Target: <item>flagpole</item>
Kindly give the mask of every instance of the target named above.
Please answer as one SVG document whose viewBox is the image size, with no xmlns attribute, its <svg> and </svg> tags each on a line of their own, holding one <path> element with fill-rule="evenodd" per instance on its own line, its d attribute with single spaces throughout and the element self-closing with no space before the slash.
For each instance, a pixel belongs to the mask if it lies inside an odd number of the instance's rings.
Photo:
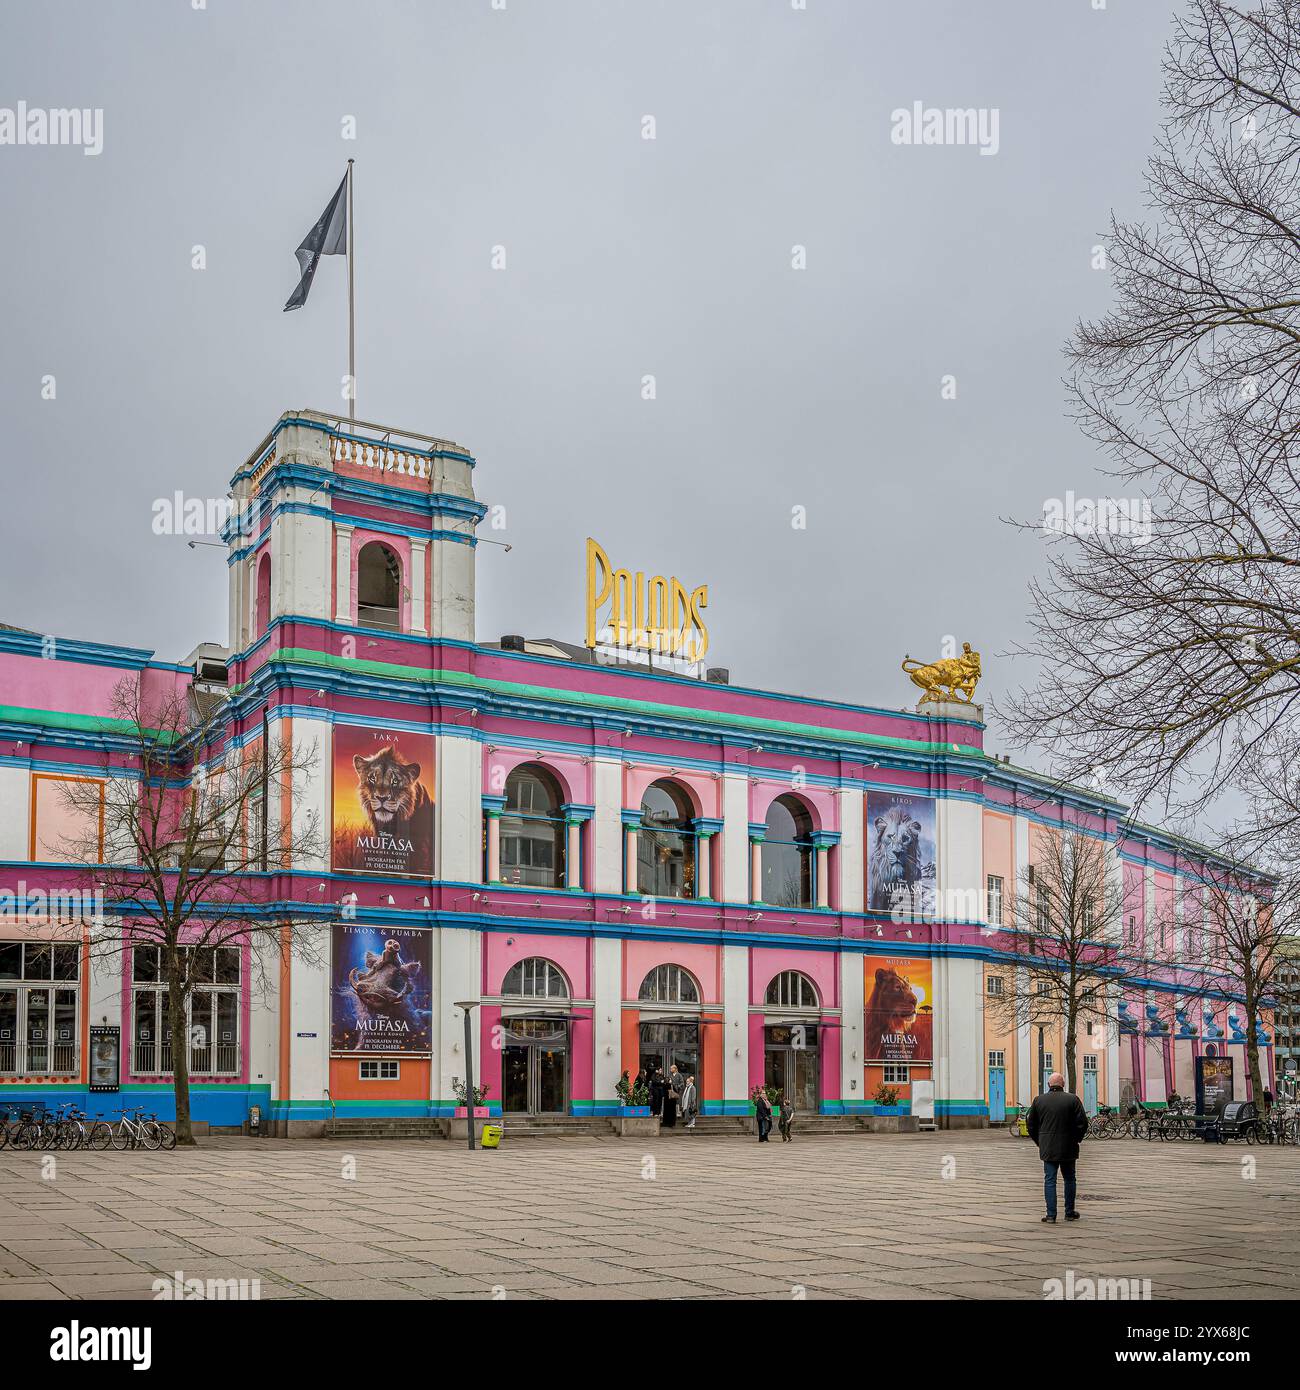
<svg viewBox="0 0 1300 1390">
<path fill-rule="evenodd" d="M 355 238 L 353 204 L 353 160 L 349 158 L 347 174 L 347 251 L 348 281 L 348 343 L 349 365 L 349 420 L 356 421 L 356 399 L 354 293 L 354 246 Z"/>
</svg>

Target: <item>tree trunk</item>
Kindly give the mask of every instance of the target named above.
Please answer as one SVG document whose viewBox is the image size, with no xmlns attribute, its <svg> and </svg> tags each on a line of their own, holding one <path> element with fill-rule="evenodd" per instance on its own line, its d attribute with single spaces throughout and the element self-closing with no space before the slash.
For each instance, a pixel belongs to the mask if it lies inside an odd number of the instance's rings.
<svg viewBox="0 0 1300 1390">
<path fill-rule="evenodd" d="M 1076 1082 L 1077 1078 L 1076 1074 L 1077 1060 L 1076 1056 L 1077 1040 L 1077 1022 L 1073 1011 L 1068 1018 L 1065 1040 L 1067 1091 L 1071 1093 L 1077 1094 Z"/>
<path fill-rule="evenodd" d="M 175 1132 L 178 1145 L 194 1146 L 195 1142 L 191 1128 L 188 1046 L 189 1039 L 186 1024 L 185 996 L 174 966 L 169 972 L 168 988 L 169 1006 L 169 1027 L 171 1038 L 175 1100 Z"/>
</svg>

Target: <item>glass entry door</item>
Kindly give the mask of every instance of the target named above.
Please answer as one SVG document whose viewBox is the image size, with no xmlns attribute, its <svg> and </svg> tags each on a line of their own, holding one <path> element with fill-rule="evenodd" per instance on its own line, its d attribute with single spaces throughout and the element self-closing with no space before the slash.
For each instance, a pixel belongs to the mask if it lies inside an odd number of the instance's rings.
<svg viewBox="0 0 1300 1390">
<path fill-rule="evenodd" d="M 765 1085 L 773 1087 L 793 1101 L 796 1112 L 817 1114 L 820 1106 L 819 1045 L 817 1024 L 765 1027 Z"/>
<path fill-rule="evenodd" d="M 513 1114 L 565 1114 L 568 1110 L 568 1020 L 532 1019 L 515 1019 L 506 1021 L 502 1052 L 502 1112 Z"/>
<path fill-rule="evenodd" d="M 697 1093 L 702 1094 L 702 1076 L 700 1068 L 699 1024 L 694 1022 L 675 1022 L 669 1023 L 643 1022 L 640 1026 L 640 1068 L 646 1072 L 647 1080 L 657 1070 L 662 1070 L 665 1080 L 669 1077 L 671 1066 L 676 1065 L 682 1075 L 696 1077 Z"/>
</svg>

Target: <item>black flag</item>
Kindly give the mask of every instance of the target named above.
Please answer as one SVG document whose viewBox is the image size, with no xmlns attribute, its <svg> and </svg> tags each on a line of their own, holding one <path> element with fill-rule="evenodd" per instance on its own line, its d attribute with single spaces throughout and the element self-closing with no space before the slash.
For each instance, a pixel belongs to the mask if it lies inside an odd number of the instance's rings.
<svg viewBox="0 0 1300 1390">
<path fill-rule="evenodd" d="M 320 256 L 346 253 L 348 248 L 347 205 L 345 194 L 347 179 L 346 175 L 322 214 L 297 249 L 296 254 L 301 270 L 300 282 L 284 307 L 285 312 L 301 307 L 306 301 Z"/>
</svg>

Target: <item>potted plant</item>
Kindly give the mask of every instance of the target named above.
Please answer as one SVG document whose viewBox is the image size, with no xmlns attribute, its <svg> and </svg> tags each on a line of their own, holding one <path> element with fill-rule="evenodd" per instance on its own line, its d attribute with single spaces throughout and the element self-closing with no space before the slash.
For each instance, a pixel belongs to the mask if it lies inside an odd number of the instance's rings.
<svg viewBox="0 0 1300 1390">
<path fill-rule="evenodd" d="M 915 1132 L 919 1129 L 917 1118 L 907 1113 L 908 1106 L 900 1101 L 900 1092 L 898 1088 L 880 1083 L 872 1097 L 874 1109 L 869 1121 L 872 1131 L 892 1133 Z"/>
<path fill-rule="evenodd" d="M 458 1105 L 454 1112 L 454 1118 L 467 1118 L 470 1104 L 465 1082 L 457 1077 L 452 1077 L 453 1093 Z M 474 1087 L 473 1104 L 474 1119 L 487 1118 L 490 1112 L 484 1103 L 491 1086 L 483 1085 Z"/>
<path fill-rule="evenodd" d="M 618 1112 L 621 1117 L 646 1117 L 650 1116 L 648 1088 L 639 1080 L 635 1086 L 629 1081 L 629 1072 L 624 1069 L 615 1087 L 620 1104 Z"/>
</svg>

